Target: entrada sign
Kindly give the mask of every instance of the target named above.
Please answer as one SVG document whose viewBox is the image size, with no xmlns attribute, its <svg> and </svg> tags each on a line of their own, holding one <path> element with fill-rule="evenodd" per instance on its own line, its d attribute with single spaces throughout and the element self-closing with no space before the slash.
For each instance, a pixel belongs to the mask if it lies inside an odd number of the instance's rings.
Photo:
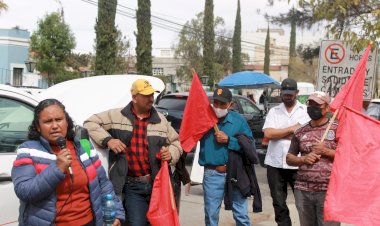
<svg viewBox="0 0 380 226">
<path fill-rule="evenodd" d="M 317 90 L 319 90 L 328 93 L 331 97 L 335 97 L 342 87 L 349 79 L 354 72 L 364 52 L 364 50 L 358 53 L 353 50 L 350 45 L 343 44 L 341 41 L 329 40 L 323 40 L 321 43 L 317 85 Z M 369 55 L 366 68 L 366 75 L 364 91 L 364 99 L 368 100 L 372 99 L 375 82 L 376 65 L 377 49 L 374 49 Z"/>
</svg>

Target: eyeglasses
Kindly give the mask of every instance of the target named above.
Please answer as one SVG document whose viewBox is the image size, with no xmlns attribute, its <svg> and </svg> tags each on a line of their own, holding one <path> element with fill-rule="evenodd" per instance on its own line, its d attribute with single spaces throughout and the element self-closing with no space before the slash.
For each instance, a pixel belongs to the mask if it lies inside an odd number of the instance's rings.
<svg viewBox="0 0 380 226">
<path fill-rule="evenodd" d="M 281 90 L 290 90 L 295 91 L 298 90 L 294 87 L 282 87 Z"/>
</svg>

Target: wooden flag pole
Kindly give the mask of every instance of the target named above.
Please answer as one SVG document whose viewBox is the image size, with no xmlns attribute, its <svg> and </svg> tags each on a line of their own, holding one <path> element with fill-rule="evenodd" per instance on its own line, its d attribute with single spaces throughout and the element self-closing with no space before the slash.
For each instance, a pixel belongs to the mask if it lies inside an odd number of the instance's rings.
<svg viewBox="0 0 380 226">
<path fill-rule="evenodd" d="M 331 118 L 329 123 L 323 135 L 323 136 L 320 141 L 322 143 L 325 139 L 329 130 L 331 127 L 331 126 L 335 119 L 338 113 L 340 108 L 338 108 L 334 113 L 332 118 Z"/>
<path fill-rule="evenodd" d="M 213 127 L 216 133 L 217 132 L 218 133 L 220 131 L 216 123 Z"/>
</svg>

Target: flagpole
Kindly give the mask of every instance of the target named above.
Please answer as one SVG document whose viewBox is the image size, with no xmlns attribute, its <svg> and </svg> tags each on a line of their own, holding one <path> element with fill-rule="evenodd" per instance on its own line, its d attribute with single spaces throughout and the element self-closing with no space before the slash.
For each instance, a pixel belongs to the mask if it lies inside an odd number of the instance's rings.
<svg viewBox="0 0 380 226">
<path fill-rule="evenodd" d="M 338 113 L 340 108 L 338 108 L 334 113 L 331 119 L 330 120 L 330 121 L 320 141 L 320 143 L 322 143 L 326 137 L 329 130 L 330 130 L 331 126 L 335 119 Z"/>
</svg>

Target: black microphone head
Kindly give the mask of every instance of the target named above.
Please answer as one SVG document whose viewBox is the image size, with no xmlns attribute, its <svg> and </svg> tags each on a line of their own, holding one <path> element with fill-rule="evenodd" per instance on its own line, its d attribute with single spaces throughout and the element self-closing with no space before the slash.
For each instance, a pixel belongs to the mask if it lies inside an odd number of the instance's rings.
<svg viewBox="0 0 380 226">
<path fill-rule="evenodd" d="M 66 147 L 66 139 L 63 137 L 58 137 L 56 140 L 56 145 L 61 149 L 65 149 Z"/>
</svg>

